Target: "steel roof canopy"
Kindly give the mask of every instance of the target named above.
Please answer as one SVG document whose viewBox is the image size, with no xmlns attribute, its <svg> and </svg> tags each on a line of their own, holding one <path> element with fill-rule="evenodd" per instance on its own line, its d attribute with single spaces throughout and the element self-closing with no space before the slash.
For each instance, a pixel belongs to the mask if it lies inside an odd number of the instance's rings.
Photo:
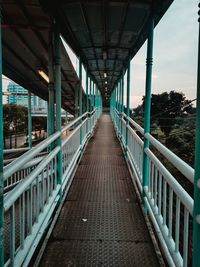
<svg viewBox="0 0 200 267">
<path fill-rule="evenodd" d="M 48 55 L 49 33 L 51 26 L 51 20 L 48 14 L 44 12 L 38 0 L 1 0 L 2 14 L 2 35 L 3 57 L 3 74 L 5 75 L 28 90 L 46 100 L 48 100 L 48 84 L 38 75 L 38 69 L 41 68 L 48 74 Z M 78 90 L 79 80 L 68 55 L 63 45 L 61 45 L 62 97 L 62 107 L 73 114 L 75 110 L 74 98 L 75 90 Z"/>
<path fill-rule="evenodd" d="M 130 1 L 126 0 L 110 1 L 88 1 L 66 1 L 62 0 L 58 1 L 54 1 L 40 0 L 45 10 L 59 21 L 62 35 L 77 55 L 81 57 L 85 65 L 88 65 L 88 69 L 91 76 L 96 82 L 100 90 L 104 93 L 105 83 L 104 71 L 107 73 L 107 86 L 110 93 L 126 68 L 128 60 L 134 56 L 143 44 L 147 38 L 148 28 L 148 21 L 152 13 L 155 15 L 155 25 L 157 24 L 172 2 L 174 0 L 134 0 Z"/>
</svg>

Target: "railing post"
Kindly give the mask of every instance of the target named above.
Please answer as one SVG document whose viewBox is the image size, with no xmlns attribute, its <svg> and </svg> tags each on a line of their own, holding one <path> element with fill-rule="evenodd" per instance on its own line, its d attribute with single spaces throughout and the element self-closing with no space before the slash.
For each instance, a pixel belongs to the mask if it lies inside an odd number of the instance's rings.
<svg viewBox="0 0 200 267">
<path fill-rule="evenodd" d="M 2 89 L 2 41 L 1 26 L 1 22 L 2 16 L 0 12 L 0 267 L 3 267 L 4 265 L 4 190 L 3 171 L 3 108 Z"/>
<path fill-rule="evenodd" d="M 79 116 L 82 116 L 82 65 L 80 57 L 79 59 L 79 85 L 80 83 L 79 90 Z M 80 124 L 81 122 L 80 133 L 80 145 L 82 148 L 82 119 L 81 117 Z"/>
<path fill-rule="evenodd" d="M 199 26 L 199 30 L 198 51 L 198 60 L 197 81 L 197 96 L 196 117 L 196 131 L 195 152 L 195 167 L 194 186 L 194 200 L 193 221 L 193 250 L 192 263 L 193 267 L 195 267 L 200 266 L 200 24 Z M 199 24 L 200 22 L 200 17 L 198 20 Z M 198 14 L 200 15 L 200 10 L 199 10 Z M 199 7 L 200 9 L 200 4 L 199 3 Z"/>
<path fill-rule="evenodd" d="M 49 80 L 49 84 L 48 109 L 48 136 L 52 135 L 54 133 L 55 129 L 55 116 L 54 101 L 55 103 L 54 96 L 54 75 L 53 56 L 53 40 L 52 29 L 49 34 L 49 38 L 48 57 L 48 68 Z M 52 144 L 51 146 L 51 150 L 53 148 Z"/>
<path fill-rule="evenodd" d="M 58 24 L 56 22 L 55 27 L 55 33 L 54 37 L 55 47 L 55 85 L 56 91 L 55 89 L 56 95 L 56 127 L 60 134 L 59 138 L 57 140 L 57 144 L 60 148 L 60 150 L 57 157 L 57 172 L 58 182 L 61 186 L 60 193 L 59 191 L 60 198 L 60 202 L 62 202 L 62 144 L 61 125 L 62 121 L 60 120 L 62 119 L 61 116 L 61 67 L 60 48 L 60 36 Z"/>
<path fill-rule="evenodd" d="M 86 110 L 87 114 L 86 129 L 86 133 L 88 136 L 88 121 L 89 115 L 88 117 L 89 108 L 88 93 L 88 68 L 86 65 Z"/>
<path fill-rule="evenodd" d="M 149 31 L 147 47 L 146 71 L 146 79 L 145 100 L 145 105 L 144 126 L 144 134 L 149 133 L 150 131 L 150 121 L 151 101 L 151 93 L 152 75 L 153 55 L 153 47 L 154 27 L 154 18 L 153 15 L 150 19 L 149 24 Z M 145 148 L 149 148 L 149 142 L 144 136 L 144 142 L 143 163 L 143 182 L 142 180 L 143 188 L 143 197 L 145 196 L 144 189 L 145 186 L 148 186 L 149 165 L 149 161 L 148 157 L 145 152 Z M 147 213 L 147 208 L 144 204 L 145 210 Z"/>
<path fill-rule="evenodd" d="M 124 111 L 124 75 L 123 73 L 121 80 L 121 138 L 123 135 L 123 125 L 122 121 L 123 115 L 122 115 Z"/>
<path fill-rule="evenodd" d="M 125 156 L 127 160 L 128 146 L 128 132 L 129 120 L 128 120 L 130 116 L 130 62 L 129 60 L 127 71 L 127 97 L 126 112 L 126 139 Z"/>
<path fill-rule="evenodd" d="M 32 92 L 28 91 L 28 136 L 29 136 L 28 140 L 28 144 L 31 149 L 32 146 L 32 116 L 31 112 L 32 114 L 31 105 L 31 93 Z"/>
</svg>

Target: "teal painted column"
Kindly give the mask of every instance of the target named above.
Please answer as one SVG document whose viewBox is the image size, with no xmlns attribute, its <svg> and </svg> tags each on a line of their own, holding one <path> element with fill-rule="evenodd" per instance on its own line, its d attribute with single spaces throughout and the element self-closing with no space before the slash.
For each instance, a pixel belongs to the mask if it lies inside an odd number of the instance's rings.
<svg viewBox="0 0 200 267">
<path fill-rule="evenodd" d="M 117 108 L 118 113 L 119 111 L 119 84 L 117 84 L 116 89 L 116 98 Z"/>
<path fill-rule="evenodd" d="M 0 267 L 3 267 L 4 265 L 4 196 L 3 192 L 4 190 L 3 171 L 3 108 L 2 89 L 2 42 L 1 23 L 2 16 L 0 13 Z"/>
<path fill-rule="evenodd" d="M 129 60 L 127 71 L 127 97 L 126 101 L 127 99 L 126 103 L 127 101 L 126 106 L 126 143 L 125 141 L 126 146 L 125 151 L 125 156 L 127 160 L 127 156 L 128 140 L 128 130 L 129 122 L 128 118 L 130 117 L 130 62 Z"/>
<path fill-rule="evenodd" d="M 96 85 L 95 87 L 95 107 L 97 108 L 98 94 L 98 90 Z"/>
<path fill-rule="evenodd" d="M 118 83 L 118 110 L 119 114 L 118 127 L 118 135 L 120 139 L 121 137 L 121 119 L 120 121 L 121 117 L 121 79 Z"/>
<path fill-rule="evenodd" d="M 89 99 L 88 97 L 89 103 L 89 112 L 91 112 L 91 79 L 89 76 L 89 89 L 88 87 L 89 91 L 88 89 Z"/>
<path fill-rule="evenodd" d="M 200 24 L 199 26 L 199 31 L 198 52 L 198 60 L 197 81 L 197 96 L 196 117 L 196 131 L 195 152 L 195 167 L 194 186 L 194 200 L 193 221 L 193 257 L 192 255 L 193 261 L 192 266 L 195 267 L 200 266 Z M 200 22 L 200 18 L 199 17 L 198 22 Z M 200 16 L 200 11 L 198 13 Z M 199 7 L 200 9 L 200 5 L 199 3 Z"/>
<path fill-rule="evenodd" d="M 90 90 L 90 94 L 91 98 L 90 96 L 91 102 L 91 113 L 93 110 L 93 82 L 91 79 L 90 87 L 91 85 Z"/>
<path fill-rule="evenodd" d="M 121 136 L 123 133 L 123 125 L 122 121 L 123 115 L 122 114 L 124 111 L 124 75 L 123 73 L 121 80 Z"/>
<path fill-rule="evenodd" d="M 75 88 L 75 118 L 77 118 L 79 113 L 79 83 Z"/>
<path fill-rule="evenodd" d="M 145 111 L 144 118 L 144 134 L 149 133 L 150 131 L 150 121 L 151 101 L 151 93 L 152 75 L 153 55 L 153 47 L 154 27 L 154 20 L 153 16 L 152 16 L 149 22 L 149 31 L 147 47 L 146 71 L 146 78 L 145 99 L 145 108 L 144 113 Z M 144 139 L 144 143 L 143 164 L 143 179 L 142 184 L 143 182 L 143 187 L 148 186 L 149 180 L 148 182 L 149 168 L 149 161 L 148 157 L 145 152 L 145 148 L 149 148 L 149 142 L 145 137 Z M 147 213 L 147 209 L 145 204 L 145 210 Z M 143 196 L 145 196 L 144 190 L 143 192 Z"/>
<path fill-rule="evenodd" d="M 95 108 L 95 95 L 94 97 L 95 89 L 95 84 L 93 81 L 92 86 L 92 101 L 93 105 L 92 103 L 93 109 L 94 111 Z"/>
<path fill-rule="evenodd" d="M 62 121 L 61 114 L 61 70 L 60 41 L 60 36 L 58 24 L 56 22 L 55 29 L 55 76 L 55 81 L 56 105 L 56 130 L 60 132 L 61 133 L 61 125 Z M 60 148 L 60 150 L 57 157 L 57 172 L 58 182 L 61 186 L 61 189 L 59 193 L 60 197 L 60 202 L 62 202 L 62 138 L 61 134 L 57 140 L 57 144 Z"/>
<path fill-rule="evenodd" d="M 86 65 L 86 112 L 88 112 L 89 112 L 89 100 L 88 97 L 89 99 L 88 92 L 88 68 Z M 88 135 L 88 117 L 89 119 L 88 113 L 87 114 L 86 128 L 86 132 Z"/>
<path fill-rule="evenodd" d="M 32 92 L 28 91 L 28 133 L 29 139 L 28 137 L 28 142 L 30 149 L 32 146 L 32 113 L 31 98 L 31 93 Z"/>
<path fill-rule="evenodd" d="M 117 106 L 116 101 L 116 87 L 115 87 L 113 95 L 113 106 L 114 114 L 113 112 L 114 118 L 113 116 L 114 122 L 115 125 L 116 123 L 116 110 Z"/>
<path fill-rule="evenodd" d="M 80 57 L 79 60 L 79 116 L 82 116 L 82 65 Z M 81 125 L 80 130 L 80 144 L 82 147 L 82 125 Z M 80 123 L 82 124 L 82 120 L 81 118 Z"/>
<path fill-rule="evenodd" d="M 54 96 L 54 78 L 53 53 L 53 38 L 52 29 L 49 34 L 49 38 L 48 57 L 48 67 L 49 83 L 48 108 L 48 136 L 52 135 L 54 133 L 55 129 L 55 118 L 54 101 L 55 103 Z M 51 146 L 51 150 L 53 147 L 54 146 Z"/>
</svg>

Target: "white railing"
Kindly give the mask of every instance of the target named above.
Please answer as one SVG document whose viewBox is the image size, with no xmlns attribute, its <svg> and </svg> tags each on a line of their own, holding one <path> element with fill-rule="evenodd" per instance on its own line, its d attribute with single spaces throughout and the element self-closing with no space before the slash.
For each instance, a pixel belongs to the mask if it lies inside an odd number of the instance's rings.
<svg viewBox="0 0 200 267">
<path fill-rule="evenodd" d="M 5 266 L 27 266 L 36 248 L 50 221 L 50 219 L 56 208 L 59 202 L 60 194 L 66 195 L 72 180 L 78 162 L 88 141 L 94 130 L 99 114 L 96 110 L 91 113 L 86 113 L 63 128 L 61 132 L 57 132 L 43 141 L 39 144 L 25 153 L 23 155 L 4 167 L 4 179 L 6 186 L 12 186 L 12 190 L 5 193 L 4 201 L 5 217 L 5 237 L 4 241 L 5 261 Z M 57 160 L 60 149 L 62 149 L 62 184 L 59 184 L 57 174 Z M 62 147 L 56 146 L 56 141 L 63 133 L 73 127 L 75 128 L 62 143 Z M 48 154 L 38 158 L 35 157 L 46 148 Z M 21 171 L 23 174 L 18 180 L 17 176 Z M 86 132 L 86 124 L 88 124 L 88 132 Z M 82 131 L 82 141 L 80 139 Z"/>
<path fill-rule="evenodd" d="M 191 238 L 189 237 L 190 225 L 190 218 L 192 218 L 193 210 L 193 200 L 183 187 L 157 157 L 150 148 L 152 147 L 161 154 L 192 183 L 194 180 L 194 170 L 187 164 L 152 136 L 149 134 L 144 134 L 143 128 L 130 118 L 127 118 L 126 114 L 121 114 L 115 110 L 112 116 L 116 130 L 127 157 L 133 173 L 134 181 L 138 188 L 142 198 L 148 209 L 148 211 L 166 258 L 170 266 L 186 267 L 189 263 L 189 251 L 191 251 Z M 148 156 L 149 164 L 148 185 L 143 188 L 143 157 L 144 153 Z M 151 147 L 144 150 L 143 141 L 144 137 L 149 140 Z"/>
</svg>

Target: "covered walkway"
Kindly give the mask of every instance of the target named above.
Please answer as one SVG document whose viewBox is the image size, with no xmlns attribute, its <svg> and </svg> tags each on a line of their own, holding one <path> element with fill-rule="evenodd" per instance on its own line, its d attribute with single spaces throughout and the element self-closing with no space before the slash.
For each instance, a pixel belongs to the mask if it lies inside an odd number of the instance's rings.
<svg viewBox="0 0 200 267">
<path fill-rule="evenodd" d="M 122 266 L 159 266 L 156 254 L 136 195 L 121 147 L 115 133 L 111 119 L 109 115 L 103 114 L 100 119 L 93 137 L 90 141 L 88 145 L 78 168 L 71 187 L 49 241 L 42 260 L 40 266 Z"/>
</svg>

